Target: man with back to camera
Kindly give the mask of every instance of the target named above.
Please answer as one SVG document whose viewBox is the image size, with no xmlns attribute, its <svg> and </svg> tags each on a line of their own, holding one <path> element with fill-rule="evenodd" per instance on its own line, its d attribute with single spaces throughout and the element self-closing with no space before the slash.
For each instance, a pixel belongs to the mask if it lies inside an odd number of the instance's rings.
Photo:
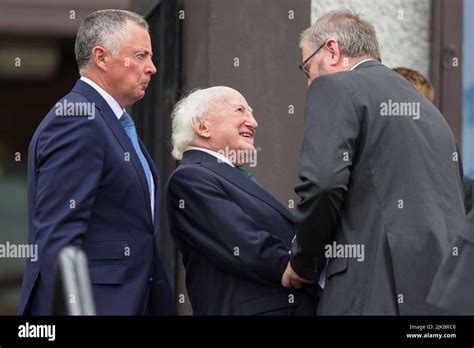
<svg viewBox="0 0 474 348">
<path fill-rule="evenodd" d="M 30 315 L 47 315 L 52 313 L 54 274 L 58 253 L 63 247 L 71 245 L 82 248 L 87 255 L 97 315 L 110 315 L 175 314 L 174 298 L 154 242 L 159 220 L 159 175 L 151 158 L 137 135 L 133 121 L 124 109 L 143 98 L 151 77 L 156 71 L 152 58 L 151 43 L 147 23 L 144 18 L 132 12 L 120 10 L 101 10 L 90 14 L 79 27 L 74 48 L 81 77 L 70 93 L 61 99 L 50 111 L 37 128 L 29 147 L 28 166 L 29 243 L 38 244 L 39 258 L 37 262 L 27 261 L 18 313 Z"/>
<path fill-rule="evenodd" d="M 434 101 L 434 88 L 430 81 L 427 78 L 417 71 L 412 69 L 401 67 L 392 69 L 401 75 L 415 87 L 418 91 L 432 102 Z M 464 203 L 465 203 L 466 214 L 468 214 L 472 209 L 473 187 L 474 181 L 469 177 L 465 175 L 463 177 Z"/>
<path fill-rule="evenodd" d="M 294 234 L 293 215 L 258 183 L 254 177 L 240 167 L 244 163 L 256 164 L 254 141 L 258 125 L 244 97 L 234 89 L 222 86 L 195 91 L 184 98 L 174 107 L 172 129 L 173 155 L 180 163 L 169 179 L 165 194 L 171 233 L 183 256 L 183 263 L 186 269 L 186 284 L 194 315 L 311 315 L 316 313 L 317 301 L 317 291 L 313 285 L 308 285 L 303 289 L 285 289 L 281 284 L 281 278 L 289 259 L 288 251 Z"/>
<path fill-rule="evenodd" d="M 325 282 L 317 313 L 325 315 L 356 314 L 436 314 L 441 312 L 427 303 L 426 299 L 437 268 L 446 252 L 464 215 L 461 167 L 455 139 L 444 118 L 434 105 L 416 91 L 403 77 L 381 64 L 378 44 L 374 28 L 350 10 L 328 12 L 302 33 L 301 42 L 303 61 L 301 68 L 307 74 L 309 88 L 305 113 L 305 131 L 300 160 L 299 175 L 302 182 L 294 188 L 300 198 L 296 213 L 296 237 L 291 250 L 291 258 L 282 280 L 284 287 L 295 287 L 320 279 Z"/>
<path fill-rule="evenodd" d="M 428 296 L 427 301 L 451 314 L 474 315 L 474 300 L 472 295 L 474 292 L 474 278 L 472 270 L 472 266 L 474 263 L 474 216 L 472 210 L 472 206 L 473 180 L 467 176 L 463 176 L 464 198 L 467 217 L 465 221 L 461 223 L 453 242 L 443 260 L 434 278 L 432 286 Z M 422 94 L 432 102 L 434 99 L 434 88 L 427 78 L 420 73 L 414 70 L 400 67 L 393 69 L 406 78 Z"/>
</svg>

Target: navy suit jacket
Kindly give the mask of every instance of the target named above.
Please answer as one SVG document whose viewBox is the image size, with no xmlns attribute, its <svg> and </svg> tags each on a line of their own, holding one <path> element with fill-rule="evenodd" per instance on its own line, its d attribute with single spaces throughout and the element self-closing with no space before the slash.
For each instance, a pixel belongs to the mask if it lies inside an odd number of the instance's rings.
<svg viewBox="0 0 474 348">
<path fill-rule="evenodd" d="M 27 260 L 22 289 L 19 310 L 19 314 L 44 315 L 51 314 L 52 310 L 54 275 L 58 252 L 64 247 L 70 245 L 82 248 L 87 255 L 90 275 L 97 314 L 108 315 L 175 314 L 174 296 L 161 263 L 155 241 L 159 220 L 159 176 L 151 158 L 141 142 L 141 148 L 152 170 L 155 186 L 155 203 L 154 222 L 151 213 L 151 204 L 145 174 L 131 142 L 116 116 L 101 95 L 88 84 L 79 80 L 70 93 L 61 99 L 50 111 L 39 125 L 30 143 L 28 157 L 28 197 L 29 243 L 38 244 L 39 261 Z M 77 107 L 93 105 L 94 113 L 81 112 Z M 61 111 L 60 105 L 67 107 Z"/>
<path fill-rule="evenodd" d="M 169 179 L 166 190 L 166 204 L 170 223 L 171 233 L 183 256 L 183 262 L 186 269 L 186 281 L 187 289 L 195 315 L 310 315 L 316 313 L 317 297 L 316 285 L 307 286 L 301 290 L 282 288 L 281 279 L 289 260 L 289 250 L 294 233 L 293 216 L 287 209 L 259 185 L 248 178 L 239 170 L 217 160 L 214 156 L 198 150 L 190 150 L 185 152 L 181 163 Z"/>
</svg>

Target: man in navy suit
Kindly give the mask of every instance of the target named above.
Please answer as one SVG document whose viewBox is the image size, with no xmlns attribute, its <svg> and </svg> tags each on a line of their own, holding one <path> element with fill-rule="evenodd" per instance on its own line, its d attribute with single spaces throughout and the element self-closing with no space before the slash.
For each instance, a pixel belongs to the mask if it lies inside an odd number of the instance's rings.
<svg viewBox="0 0 474 348">
<path fill-rule="evenodd" d="M 20 301 L 19 314 L 47 315 L 52 313 L 54 275 L 58 253 L 63 247 L 71 245 L 82 248 L 87 256 L 97 315 L 175 314 L 175 306 L 173 294 L 163 269 L 155 242 L 159 218 L 159 176 L 150 156 L 137 136 L 133 121 L 125 110 L 143 97 L 151 76 L 157 71 L 152 61 L 151 42 L 146 21 L 135 13 L 119 10 L 102 10 L 90 14 L 82 23 L 77 34 L 75 52 L 81 77 L 72 90 L 54 106 L 39 125 L 29 146 L 28 173 L 29 242 L 38 245 L 39 257 L 37 262 L 27 261 Z"/>
<path fill-rule="evenodd" d="M 281 284 L 281 279 L 289 259 L 289 250 L 294 233 L 292 214 L 260 185 L 254 177 L 239 167 L 245 162 L 256 165 L 256 151 L 253 145 L 257 124 L 245 99 L 239 92 L 227 87 L 215 87 L 196 91 L 177 103 L 173 115 L 173 156 L 181 162 L 169 179 L 166 190 L 166 203 L 172 235 L 183 256 L 183 262 L 186 269 L 186 286 L 195 315 L 315 315 L 317 303 L 317 285 L 307 284 L 301 289 L 285 289 Z"/>
</svg>

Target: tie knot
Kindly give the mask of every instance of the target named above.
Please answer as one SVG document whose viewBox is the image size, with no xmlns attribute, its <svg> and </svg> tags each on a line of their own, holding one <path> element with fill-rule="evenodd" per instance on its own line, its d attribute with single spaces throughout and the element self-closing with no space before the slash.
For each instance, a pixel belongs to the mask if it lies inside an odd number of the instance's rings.
<svg viewBox="0 0 474 348">
<path fill-rule="evenodd" d="M 120 120 L 121 123 L 124 128 L 128 128 L 133 127 L 135 126 L 133 120 L 129 114 L 125 111 L 124 112 L 121 117 Z"/>
</svg>

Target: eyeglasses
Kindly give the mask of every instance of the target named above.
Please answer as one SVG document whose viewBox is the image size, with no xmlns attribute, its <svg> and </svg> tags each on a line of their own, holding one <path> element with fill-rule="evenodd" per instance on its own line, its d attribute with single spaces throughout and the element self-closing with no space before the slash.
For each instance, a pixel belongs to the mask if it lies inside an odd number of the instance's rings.
<svg viewBox="0 0 474 348">
<path fill-rule="evenodd" d="M 324 47 L 326 42 L 324 42 L 319 48 L 306 59 L 300 64 L 299 63 L 299 68 L 304 72 L 308 79 L 310 79 L 310 74 L 308 70 L 306 68 L 307 63 Z"/>
</svg>

